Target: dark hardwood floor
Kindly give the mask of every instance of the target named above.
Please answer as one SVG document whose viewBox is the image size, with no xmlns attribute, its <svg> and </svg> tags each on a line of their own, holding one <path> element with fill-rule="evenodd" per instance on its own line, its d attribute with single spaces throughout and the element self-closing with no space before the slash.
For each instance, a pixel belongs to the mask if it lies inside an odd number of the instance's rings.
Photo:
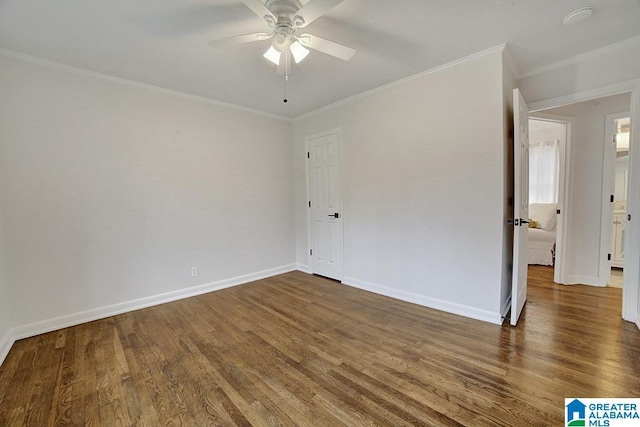
<svg viewBox="0 0 640 427">
<path fill-rule="evenodd" d="M 621 289 L 553 285 L 551 267 L 531 267 L 529 298 L 518 327 L 498 326 L 413 305 L 354 289 L 322 278 L 295 272 L 221 291 L 124 314 L 16 342 L 0 370 L 0 426 L 99 425 L 159 425 L 349 426 L 454 425 L 554 426 L 563 424 L 564 397 L 640 397 L 640 333 L 634 324 L 621 321 Z"/>
</svg>

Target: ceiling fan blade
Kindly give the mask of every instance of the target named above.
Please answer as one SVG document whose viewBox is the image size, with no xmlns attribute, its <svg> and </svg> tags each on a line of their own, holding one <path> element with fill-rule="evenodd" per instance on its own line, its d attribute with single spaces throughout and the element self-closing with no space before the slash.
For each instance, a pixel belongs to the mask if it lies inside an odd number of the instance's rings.
<svg viewBox="0 0 640 427">
<path fill-rule="evenodd" d="M 210 46 L 215 47 L 226 45 L 234 45 L 253 42 L 258 41 L 266 40 L 270 38 L 273 34 L 261 32 L 255 33 L 235 36 L 214 40 L 212 40 L 207 42 Z"/>
<path fill-rule="evenodd" d="M 288 52 L 286 52 L 281 55 L 279 64 L 277 68 L 277 75 L 288 75 L 290 74 L 291 66 L 291 54 Z"/>
<path fill-rule="evenodd" d="M 302 23 L 295 20 L 297 28 L 302 28 L 308 25 L 332 9 L 344 0 L 311 0 L 296 13 L 296 17 L 302 18 Z"/>
<path fill-rule="evenodd" d="M 265 19 L 270 25 L 275 25 L 277 19 L 261 0 L 242 0 L 245 5 L 252 10 L 255 14 L 261 18 Z"/>
<path fill-rule="evenodd" d="M 334 42 L 309 34 L 303 34 L 296 39 L 304 46 L 316 50 L 335 57 L 345 61 L 347 61 L 351 59 L 355 53 L 355 50 L 346 46 Z"/>
</svg>

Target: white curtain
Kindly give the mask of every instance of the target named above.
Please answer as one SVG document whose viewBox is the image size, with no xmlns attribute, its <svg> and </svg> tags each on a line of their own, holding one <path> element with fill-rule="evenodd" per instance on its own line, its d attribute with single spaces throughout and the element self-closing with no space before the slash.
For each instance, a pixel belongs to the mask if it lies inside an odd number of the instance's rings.
<svg viewBox="0 0 640 427">
<path fill-rule="evenodd" d="M 529 155 L 529 203 L 558 203 L 559 169 L 559 140 L 551 140 L 549 141 L 530 142 Z"/>
</svg>

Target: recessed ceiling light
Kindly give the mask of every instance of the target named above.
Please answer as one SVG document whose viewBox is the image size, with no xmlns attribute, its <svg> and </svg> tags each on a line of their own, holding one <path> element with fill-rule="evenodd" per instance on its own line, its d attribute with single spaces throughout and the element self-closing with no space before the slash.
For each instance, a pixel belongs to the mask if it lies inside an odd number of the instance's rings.
<svg viewBox="0 0 640 427">
<path fill-rule="evenodd" d="M 593 7 L 587 7 L 578 9 L 566 15 L 563 19 L 563 24 L 567 26 L 574 25 L 582 23 L 586 21 L 593 15 L 594 11 Z"/>
</svg>

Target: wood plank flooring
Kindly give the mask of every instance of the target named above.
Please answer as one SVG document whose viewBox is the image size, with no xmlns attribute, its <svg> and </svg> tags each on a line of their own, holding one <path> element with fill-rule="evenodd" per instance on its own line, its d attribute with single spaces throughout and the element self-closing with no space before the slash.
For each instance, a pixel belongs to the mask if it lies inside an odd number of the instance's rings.
<svg viewBox="0 0 640 427">
<path fill-rule="evenodd" d="M 552 268 L 531 266 L 529 298 L 518 327 L 492 325 L 371 294 L 326 279 L 295 272 L 225 290 L 108 318 L 16 342 L 0 370 L 0 426 L 94 425 L 109 426 L 219 425 L 224 426 L 404 426 L 484 426 L 563 425 L 564 397 L 640 397 L 640 334 L 635 325 L 620 320 L 621 289 L 554 285 Z"/>
</svg>

